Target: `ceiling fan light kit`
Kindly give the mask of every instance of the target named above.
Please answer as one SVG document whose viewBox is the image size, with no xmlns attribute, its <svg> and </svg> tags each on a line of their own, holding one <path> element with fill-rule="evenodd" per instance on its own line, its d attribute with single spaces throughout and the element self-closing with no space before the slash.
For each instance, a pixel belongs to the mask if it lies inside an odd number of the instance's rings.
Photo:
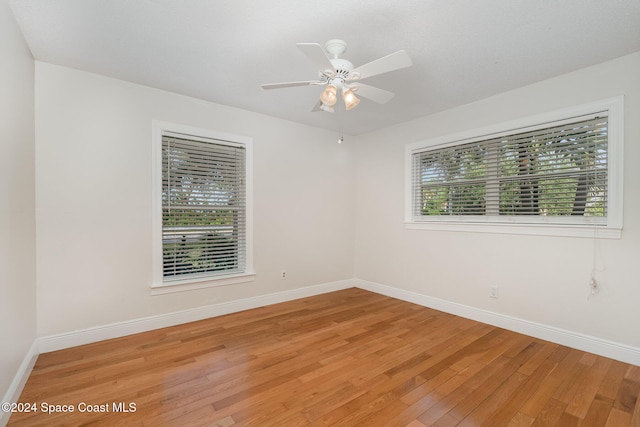
<svg viewBox="0 0 640 427">
<path fill-rule="evenodd" d="M 337 101 L 337 87 L 333 84 L 329 84 L 325 90 L 321 93 L 320 99 L 324 105 L 331 106 L 331 107 L 335 105 Z"/>
<path fill-rule="evenodd" d="M 317 43 L 298 43 L 297 46 L 318 69 L 319 80 L 268 84 L 261 85 L 262 89 L 274 89 L 290 87 L 314 85 L 328 85 L 320 95 L 319 104 L 312 111 L 318 111 L 335 112 L 334 107 L 337 102 L 337 90 L 341 90 L 344 104 L 347 111 L 351 110 L 359 104 L 360 100 L 355 93 L 381 104 L 388 102 L 393 97 L 395 93 L 360 83 L 363 79 L 397 70 L 411 66 L 412 62 L 406 51 L 401 50 L 356 68 L 351 62 L 339 57 L 348 49 L 345 41 L 337 39 L 332 39 L 325 44 L 324 49 Z"/>
<path fill-rule="evenodd" d="M 360 99 L 356 97 L 352 89 L 347 89 L 347 87 L 343 88 L 343 100 L 345 104 L 346 110 L 348 111 L 355 107 L 360 103 Z"/>
</svg>

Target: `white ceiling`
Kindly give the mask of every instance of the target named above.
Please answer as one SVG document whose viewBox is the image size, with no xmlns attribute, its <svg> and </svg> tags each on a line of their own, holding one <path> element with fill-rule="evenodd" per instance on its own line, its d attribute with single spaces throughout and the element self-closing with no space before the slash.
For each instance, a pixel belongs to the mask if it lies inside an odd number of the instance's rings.
<svg viewBox="0 0 640 427">
<path fill-rule="evenodd" d="M 321 1 L 275 0 L 10 0 L 11 7 L 36 60 L 83 70 L 323 128 L 338 130 L 342 126 L 346 134 L 356 135 L 437 112 L 640 50 L 640 0 L 325 0 Z M 382 106 L 366 99 L 351 112 L 311 112 L 321 90 L 316 86 L 263 91 L 259 84 L 317 79 L 317 71 L 294 44 L 301 42 L 323 43 L 337 37 L 349 43 L 344 57 L 358 66 L 404 48 L 414 61 L 412 67 L 365 80 L 369 84 L 397 93 L 390 102 Z"/>
</svg>

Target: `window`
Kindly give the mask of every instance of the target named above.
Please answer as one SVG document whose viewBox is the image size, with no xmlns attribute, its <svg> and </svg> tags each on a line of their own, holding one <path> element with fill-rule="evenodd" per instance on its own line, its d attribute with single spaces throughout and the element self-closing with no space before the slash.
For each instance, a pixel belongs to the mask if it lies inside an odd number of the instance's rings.
<svg viewBox="0 0 640 427">
<path fill-rule="evenodd" d="M 153 287 L 200 283 L 199 287 L 205 286 L 243 282 L 251 275 L 250 202 L 249 181 L 251 139 L 154 122 L 154 152 L 156 159 L 154 182 L 155 188 L 155 216 L 154 220 L 155 248 L 155 274 Z"/>
<path fill-rule="evenodd" d="M 420 228 L 536 234 L 591 236 L 597 233 L 604 237 L 619 238 L 622 224 L 621 212 L 622 150 L 622 98 L 611 100 L 513 123 L 468 135 L 459 135 L 407 146 L 408 191 L 407 220 L 409 228 Z"/>
</svg>

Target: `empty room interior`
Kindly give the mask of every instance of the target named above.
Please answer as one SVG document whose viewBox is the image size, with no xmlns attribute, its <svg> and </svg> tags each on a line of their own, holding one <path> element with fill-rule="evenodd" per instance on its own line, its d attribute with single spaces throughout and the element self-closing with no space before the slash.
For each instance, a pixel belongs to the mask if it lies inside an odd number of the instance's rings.
<svg viewBox="0 0 640 427">
<path fill-rule="evenodd" d="M 315 2 L 230 0 L 0 0 L 0 96 L 2 204 L 0 211 L 0 314 L 4 330 L 0 352 L 0 425 L 265 426 L 640 426 L 640 226 L 640 90 L 640 0 L 483 1 L 353 0 Z"/>
</svg>

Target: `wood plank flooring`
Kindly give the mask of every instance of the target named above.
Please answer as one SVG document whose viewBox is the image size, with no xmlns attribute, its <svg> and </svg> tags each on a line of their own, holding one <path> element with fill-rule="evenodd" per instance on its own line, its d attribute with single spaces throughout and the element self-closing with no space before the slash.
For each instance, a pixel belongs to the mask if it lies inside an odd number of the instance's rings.
<svg viewBox="0 0 640 427">
<path fill-rule="evenodd" d="M 640 368 L 359 289 L 350 289 L 41 355 L 23 391 L 20 403 L 35 403 L 37 412 L 12 414 L 9 426 L 282 426 L 578 426 L 640 426 Z M 43 405 L 73 405 L 74 412 L 42 413 Z M 44 406 L 45 410 L 63 410 L 71 407 Z"/>
</svg>

